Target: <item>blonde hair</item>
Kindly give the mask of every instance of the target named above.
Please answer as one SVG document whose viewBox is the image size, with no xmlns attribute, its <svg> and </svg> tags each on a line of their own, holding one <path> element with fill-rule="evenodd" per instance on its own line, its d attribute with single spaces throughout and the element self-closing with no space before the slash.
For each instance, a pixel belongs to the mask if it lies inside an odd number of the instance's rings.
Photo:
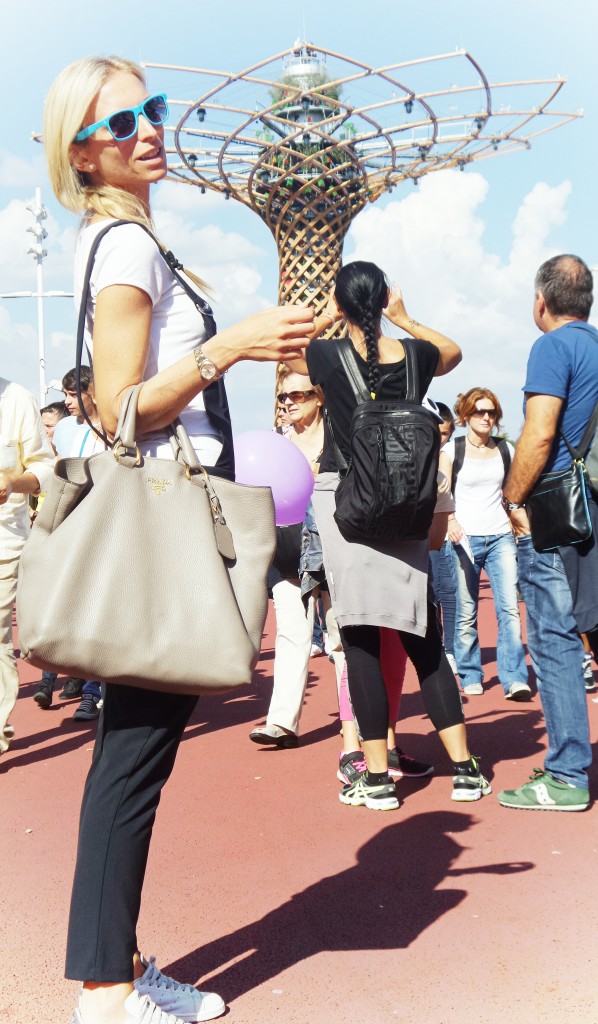
<svg viewBox="0 0 598 1024">
<path fill-rule="evenodd" d="M 106 184 L 93 185 L 86 174 L 75 167 L 74 160 L 78 145 L 74 139 L 83 126 L 88 109 L 102 88 L 113 74 L 122 71 L 132 74 L 146 87 L 143 70 L 134 62 L 118 56 L 104 57 L 89 56 L 68 65 L 57 77 L 50 88 L 45 104 L 43 137 L 50 182 L 57 199 L 67 209 L 79 215 L 95 215 L 135 222 L 153 229 L 150 213 L 143 202 L 126 190 Z M 209 296 L 209 288 L 199 277 L 183 268 L 186 275 Z"/>
<path fill-rule="evenodd" d="M 93 186 L 87 175 L 75 168 L 73 160 L 77 145 L 73 140 L 82 127 L 89 107 L 109 78 L 116 72 L 123 71 L 134 75 L 145 86 L 145 77 L 140 67 L 133 62 L 120 57 L 86 57 L 65 67 L 52 84 L 46 100 L 44 118 L 44 143 L 50 181 L 56 197 L 64 207 L 79 215 L 90 214 L 134 221 L 151 227 L 151 219 L 143 203 L 125 190 L 108 185 Z"/>
</svg>

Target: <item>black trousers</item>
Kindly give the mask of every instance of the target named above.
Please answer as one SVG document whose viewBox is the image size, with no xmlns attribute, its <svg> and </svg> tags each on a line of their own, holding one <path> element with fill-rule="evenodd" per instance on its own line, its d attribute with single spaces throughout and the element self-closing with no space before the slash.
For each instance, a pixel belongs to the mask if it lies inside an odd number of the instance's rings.
<svg viewBox="0 0 598 1024">
<path fill-rule="evenodd" d="M 386 739 L 389 711 L 388 700 L 380 663 L 380 632 L 377 626 L 361 625 L 340 628 L 340 633 L 347 664 L 349 694 L 361 735 L 364 740 Z M 432 602 L 428 602 L 428 619 L 426 636 L 419 637 L 406 631 L 398 631 L 404 647 L 416 670 L 426 710 L 435 728 L 439 731 L 463 723 L 464 717 L 458 686 L 443 649 L 435 607 Z"/>
<path fill-rule="evenodd" d="M 104 982 L 128 982 L 133 980 L 133 957 L 137 949 L 136 929 L 152 830 L 162 788 L 170 775 L 183 732 L 196 704 L 197 697 L 166 694 L 108 684 L 91 766 L 85 787 L 81 811 L 78 848 L 67 939 L 66 977 L 74 980 Z"/>
</svg>

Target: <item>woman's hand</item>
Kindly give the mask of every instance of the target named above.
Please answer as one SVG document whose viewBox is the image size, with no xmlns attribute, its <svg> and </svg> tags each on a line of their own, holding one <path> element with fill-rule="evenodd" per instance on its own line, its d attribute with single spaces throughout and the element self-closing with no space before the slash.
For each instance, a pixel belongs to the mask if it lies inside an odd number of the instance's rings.
<svg viewBox="0 0 598 1024">
<path fill-rule="evenodd" d="M 314 311 L 311 307 L 299 305 L 286 305 L 267 309 L 244 319 L 233 327 L 223 330 L 203 345 L 204 352 L 222 371 L 242 360 L 287 362 L 291 359 L 301 358 L 313 332 L 314 322 Z"/>
<path fill-rule="evenodd" d="M 409 317 L 406 310 L 400 288 L 393 284 L 389 294 L 389 301 L 383 312 L 386 317 L 395 325 L 409 331 Z"/>
<path fill-rule="evenodd" d="M 335 298 L 335 286 L 330 291 L 324 312 L 333 318 L 334 322 L 340 322 L 343 318 L 342 313 L 339 308 Z"/>
<path fill-rule="evenodd" d="M 453 517 L 449 518 L 447 534 L 450 541 L 454 544 L 458 543 L 463 536 L 464 532 L 462 528 L 456 519 Z"/>
</svg>

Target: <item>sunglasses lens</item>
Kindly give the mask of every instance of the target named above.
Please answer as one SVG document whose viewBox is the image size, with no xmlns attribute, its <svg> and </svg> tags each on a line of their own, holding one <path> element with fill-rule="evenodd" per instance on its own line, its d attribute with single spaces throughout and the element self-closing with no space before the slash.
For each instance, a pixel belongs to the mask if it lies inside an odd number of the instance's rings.
<svg viewBox="0 0 598 1024">
<path fill-rule="evenodd" d="M 131 110 L 123 110 L 110 117 L 108 124 L 110 130 L 115 139 L 123 140 L 129 138 L 135 133 L 136 127 L 136 120 L 135 113 Z"/>
<path fill-rule="evenodd" d="M 164 97 L 160 95 L 151 97 L 147 100 L 143 108 L 143 112 L 146 117 L 152 124 L 156 125 L 164 123 L 168 116 L 168 107 Z"/>
</svg>

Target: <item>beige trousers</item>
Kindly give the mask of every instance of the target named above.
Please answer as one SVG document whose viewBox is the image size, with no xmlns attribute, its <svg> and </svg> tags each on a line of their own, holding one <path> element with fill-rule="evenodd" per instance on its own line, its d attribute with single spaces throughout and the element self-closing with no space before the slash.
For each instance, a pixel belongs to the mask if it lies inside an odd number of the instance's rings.
<svg viewBox="0 0 598 1024">
<path fill-rule="evenodd" d="M 273 586 L 272 592 L 276 615 L 276 630 L 273 692 L 267 717 L 267 726 L 277 725 L 296 734 L 306 691 L 310 653 L 312 640 L 315 600 L 311 595 L 306 613 L 301 597 L 299 581 L 282 580 Z M 339 634 L 328 591 L 322 591 L 321 595 L 324 609 L 326 629 L 334 659 L 338 689 L 344 664 L 344 657 Z"/>
<path fill-rule="evenodd" d="M 12 639 L 12 615 L 16 591 L 19 560 L 19 556 L 0 561 L 0 754 L 8 749 L 10 738 L 5 736 L 5 728 L 16 703 L 18 692 L 19 681 Z"/>
</svg>

